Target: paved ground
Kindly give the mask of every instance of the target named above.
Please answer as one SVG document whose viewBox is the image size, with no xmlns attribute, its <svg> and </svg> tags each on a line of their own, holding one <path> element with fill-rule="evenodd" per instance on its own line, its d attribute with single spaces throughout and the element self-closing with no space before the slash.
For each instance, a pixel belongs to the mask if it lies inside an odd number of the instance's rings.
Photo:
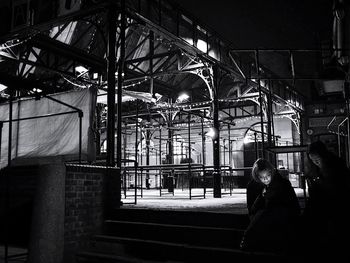
<svg viewBox="0 0 350 263">
<path fill-rule="evenodd" d="M 212 191 L 207 192 L 205 199 L 203 196 L 203 189 L 194 189 L 192 192 L 192 196 L 197 196 L 190 199 L 188 190 L 175 189 L 174 196 L 172 193 L 168 193 L 165 188 L 162 192 L 162 196 L 160 196 L 159 190 L 145 190 L 144 188 L 142 198 L 138 196 L 136 205 L 131 203 L 135 200 L 133 191 L 126 192 L 128 197 L 121 199 L 124 203 L 123 207 L 130 208 L 156 209 L 163 210 L 178 210 L 201 211 L 215 212 L 230 213 L 245 214 L 247 213 L 246 202 L 246 189 L 232 189 L 232 195 L 229 194 L 229 191 L 220 198 L 214 198 Z M 304 194 L 303 189 L 299 188 L 294 188 L 303 208 L 303 199 Z M 138 195 L 142 194 L 139 190 Z"/>
</svg>

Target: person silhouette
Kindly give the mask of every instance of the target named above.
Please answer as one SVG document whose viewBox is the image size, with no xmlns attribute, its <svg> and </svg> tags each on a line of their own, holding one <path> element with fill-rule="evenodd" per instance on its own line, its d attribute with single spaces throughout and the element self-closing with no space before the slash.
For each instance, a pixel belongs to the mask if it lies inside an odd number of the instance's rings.
<svg viewBox="0 0 350 263">
<path fill-rule="evenodd" d="M 317 141 L 310 144 L 307 151 L 308 163 L 308 170 L 306 174 L 306 179 L 309 194 L 302 217 L 305 244 L 304 244 L 306 255 L 311 258 L 328 259 L 342 258 L 342 260 L 346 258 L 350 259 L 344 240 L 350 238 L 350 229 L 349 225 L 350 219 L 349 213 L 345 211 L 349 204 L 350 182 L 350 172 L 344 161 L 327 149 L 324 143 Z"/>
<path fill-rule="evenodd" d="M 295 234 L 298 220 L 300 213 L 300 206 L 295 192 L 291 184 L 288 179 L 282 177 L 272 165 L 270 162 L 264 159 L 259 159 L 255 161 L 252 170 L 252 178 L 247 187 L 247 206 L 250 219 L 250 223 L 244 233 L 241 244 L 241 249 L 251 251 L 255 251 L 274 252 L 283 254 L 288 252 L 296 238 Z"/>
</svg>

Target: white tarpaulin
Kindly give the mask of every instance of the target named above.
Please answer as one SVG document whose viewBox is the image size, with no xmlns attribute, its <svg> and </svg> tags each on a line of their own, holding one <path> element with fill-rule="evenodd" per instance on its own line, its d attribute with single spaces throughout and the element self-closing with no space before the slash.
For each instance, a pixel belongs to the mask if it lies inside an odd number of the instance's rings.
<svg viewBox="0 0 350 263">
<path fill-rule="evenodd" d="M 133 101 L 137 99 L 138 99 L 147 103 L 155 103 L 159 100 L 161 99 L 162 95 L 156 93 L 154 98 L 151 93 L 147 92 L 140 92 L 127 90 L 123 90 L 122 102 Z M 97 96 L 97 103 L 107 104 L 107 92 L 102 90 L 99 90 L 99 94 Z M 115 95 L 115 99 L 117 102 L 117 95 Z"/>
<path fill-rule="evenodd" d="M 77 159 L 79 152 L 79 121 L 78 112 L 67 114 L 12 122 L 12 151 L 11 155 L 12 159 L 19 157 L 27 158 L 57 156 L 67 156 Z M 91 127 L 93 120 L 93 112 L 96 102 L 96 92 L 88 89 L 76 91 L 51 95 L 51 97 L 77 108 L 83 111 L 82 126 L 82 159 L 89 159 L 94 157 L 90 156 L 94 153 L 94 139 L 92 133 Z M 46 98 L 41 98 L 40 100 L 30 99 L 25 99 L 13 102 L 12 120 L 75 111 L 71 108 Z M 0 165 L 1 168 L 7 165 L 8 161 L 9 127 L 9 103 L 4 104 L 0 104 L 0 120 L 3 124 L 1 140 Z"/>
</svg>

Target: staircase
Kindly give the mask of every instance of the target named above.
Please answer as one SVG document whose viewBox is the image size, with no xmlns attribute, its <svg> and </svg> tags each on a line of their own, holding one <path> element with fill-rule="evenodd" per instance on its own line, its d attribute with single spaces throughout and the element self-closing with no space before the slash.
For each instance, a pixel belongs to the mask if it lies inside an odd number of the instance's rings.
<svg viewBox="0 0 350 263">
<path fill-rule="evenodd" d="M 105 221 L 103 233 L 92 237 L 90 248 L 85 251 L 81 251 L 75 256 L 78 263 L 105 262 L 139 262 L 143 263 L 154 262 L 223 262 L 227 260 L 238 262 L 251 262 L 255 260 L 273 262 L 283 262 L 280 256 L 267 253 L 256 253 L 241 251 L 239 246 L 244 230 L 248 223 L 248 215 L 243 215 L 223 213 L 176 211 L 167 211 L 135 209 L 126 209 L 122 208 L 114 212 L 110 219 Z"/>
</svg>

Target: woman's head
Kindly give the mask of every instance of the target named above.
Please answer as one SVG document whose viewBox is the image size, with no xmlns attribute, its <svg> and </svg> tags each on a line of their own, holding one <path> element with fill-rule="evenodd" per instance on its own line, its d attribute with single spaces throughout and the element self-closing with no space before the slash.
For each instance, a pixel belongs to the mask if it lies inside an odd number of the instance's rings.
<svg viewBox="0 0 350 263">
<path fill-rule="evenodd" d="M 319 168 L 323 168 L 324 165 L 326 161 L 330 158 L 330 154 L 325 145 L 320 141 L 318 141 L 311 143 L 308 147 L 308 157 L 313 164 Z"/>
<path fill-rule="evenodd" d="M 256 160 L 253 166 L 252 171 L 252 176 L 254 181 L 261 183 L 265 185 L 269 185 L 271 182 L 273 178 L 274 172 L 274 168 L 270 162 L 264 159 L 258 158 L 260 159 Z"/>
</svg>

